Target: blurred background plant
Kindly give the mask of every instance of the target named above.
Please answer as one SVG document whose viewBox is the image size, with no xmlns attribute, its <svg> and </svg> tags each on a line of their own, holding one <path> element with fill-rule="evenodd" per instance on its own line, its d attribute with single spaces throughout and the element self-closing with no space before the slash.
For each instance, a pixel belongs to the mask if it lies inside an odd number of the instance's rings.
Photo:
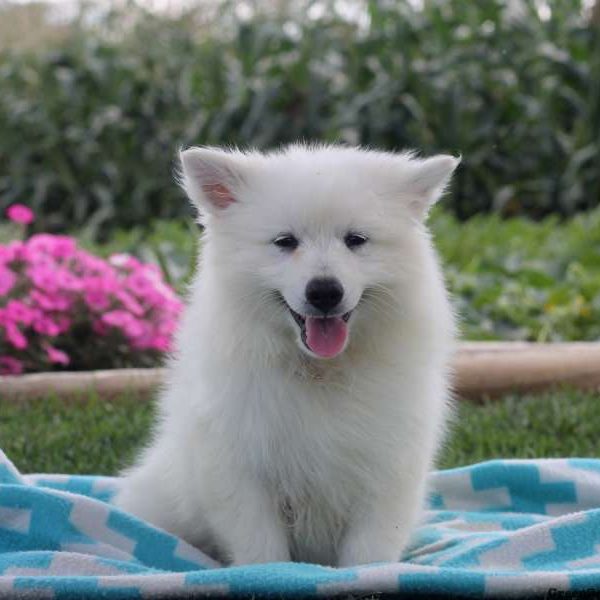
<svg viewBox="0 0 600 600">
<path fill-rule="evenodd" d="M 35 219 L 33 211 L 24 205 L 12 204 L 7 211 L 7 221 L 3 229 L 13 229 L 13 240 L 6 244 L 0 244 L 0 375 L 17 375 L 27 371 L 49 370 L 67 367 L 72 370 L 83 370 L 132 366 L 153 366 L 159 362 L 163 353 L 169 350 L 183 303 L 165 282 L 157 265 L 144 263 L 126 253 L 110 254 L 106 260 L 82 249 L 72 236 L 39 233 L 22 240 Z"/>
<path fill-rule="evenodd" d="M 34 211 L 37 219 L 26 226 L 27 236 L 42 232 L 72 235 L 81 250 L 106 259 L 124 252 L 160 267 L 165 283 L 183 295 L 194 268 L 198 233 L 188 205 L 174 181 L 178 148 L 192 143 L 268 148 L 300 139 L 363 144 L 386 149 L 418 148 L 425 154 L 449 152 L 464 156 L 451 192 L 432 216 L 431 225 L 466 338 L 544 341 L 600 339 L 600 0 L 489 0 L 477 4 L 455 0 L 112 0 L 107 2 L 56 0 L 60 9 L 41 2 L 0 0 L 0 212 L 20 202 Z M 76 359 L 67 368 L 159 364 L 159 351 L 136 355 L 120 337 L 121 355 L 105 345 L 101 361 L 92 347 L 75 354 L 66 337 L 55 347 Z M 14 242 L 14 228 L 0 218 L 0 249 Z M 65 368 L 40 350 L 44 368 Z M 18 356 L 28 370 L 36 367 L 25 355 Z M 12 298 L 0 294 L 0 312 Z"/>
<path fill-rule="evenodd" d="M 600 204 L 600 27 L 594 24 L 590 2 L 583 0 L 489 0 L 475 3 L 458 0 L 253 1 L 189 2 L 178 14 L 150 11 L 132 2 L 107 11 L 99 3 L 86 5 L 72 20 L 51 23 L 37 4 L 38 35 L 3 35 L 0 60 L 0 210 L 15 201 L 29 204 L 38 214 L 38 231 L 63 231 L 82 226 L 94 240 L 109 240 L 113 229 L 147 224 L 151 218 L 172 218 L 190 213 L 172 178 L 177 147 L 194 143 L 267 147 L 300 139 L 361 143 L 389 149 L 418 148 L 426 154 L 441 151 L 463 154 L 463 162 L 446 205 L 460 220 L 481 213 L 564 217 Z M 2 28 L 16 29 L 18 6 L 6 2 L 0 5 Z"/>
</svg>

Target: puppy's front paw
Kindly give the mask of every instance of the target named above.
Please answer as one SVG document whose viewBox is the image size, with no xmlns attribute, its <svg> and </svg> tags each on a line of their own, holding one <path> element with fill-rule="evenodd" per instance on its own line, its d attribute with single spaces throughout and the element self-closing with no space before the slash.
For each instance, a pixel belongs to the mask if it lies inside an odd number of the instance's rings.
<svg viewBox="0 0 600 600">
<path fill-rule="evenodd" d="M 257 546 L 238 550 L 234 554 L 231 566 L 239 566 L 251 564 L 259 564 L 277 562 L 290 562 L 291 558 L 288 548 L 280 546 L 274 545 L 270 547 L 261 547 L 258 543 Z"/>
<path fill-rule="evenodd" d="M 290 562 L 291 558 L 287 538 L 283 529 L 279 527 L 277 523 L 266 518 L 257 532 L 248 531 L 241 537 L 239 528 L 237 539 L 231 541 L 229 545 L 230 551 L 230 565 L 235 566 L 280 562 Z M 253 522 L 259 520 L 255 518 Z"/>
<path fill-rule="evenodd" d="M 397 562 L 400 558 L 402 547 L 402 542 L 379 539 L 369 536 L 357 537 L 346 540 L 341 548 L 338 559 L 338 567 L 348 567 L 379 562 Z"/>
</svg>

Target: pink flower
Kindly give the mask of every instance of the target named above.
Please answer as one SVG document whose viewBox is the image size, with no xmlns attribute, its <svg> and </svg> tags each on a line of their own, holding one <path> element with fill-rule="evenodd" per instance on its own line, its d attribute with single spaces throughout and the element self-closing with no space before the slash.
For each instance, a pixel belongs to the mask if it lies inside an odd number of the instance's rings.
<svg viewBox="0 0 600 600">
<path fill-rule="evenodd" d="M 34 288 L 30 293 L 31 302 L 38 307 L 46 311 L 53 311 L 57 310 L 60 311 L 69 310 L 72 305 L 72 299 L 67 295 L 55 293 L 45 294 Z"/>
<path fill-rule="evenodd" d="M 0 245 L 0 264 L 7 264 L 16 260 L 24 260 L 24 252 L 25 246 L 23 242 L 19 240 L 16 240 L 11 242 L 4 246 Z"/>
<path fill-rule="evenodd" d="M 83 288 L 83 284 L 80 279 L 66 268 L 57 268 L 55 274 L 59 286 L 62 290 L 69 291 L 79 291 Z"/>
<path fill-rule="evenodd" d="M 134 273 L 127 278 L 126 282 L 128 289 L 139 296 L 144 296 L 147 294 L 151 294 L 154 290 L 154 286 L 150 279 L 142 273 L 138 271 Z"/>
<path fill-rule="evenodd" d="M 38 234 L 31 237 L 28 241 L 29 248 L 34 252 L 38 252 L 47 254 L 55 258 L 67 258 L 73 255 L 78 247 L 75 240 L 67 236 L 48 234 Z"/>
<path fill-rule="evenodd" d="M 107 325 L 121 329 L 129 338 L 135 338 L 144 334 L 144 328 L 141 322 L 140 322 L 128 312 L 123 310 L 114 310 L 102 315 L 101 320 Z"/>
<path fill-rule="evenodd" d="M 30 298 L 33 303 L 39 307 L 44 310 L 55 310 L 55 304 L 53 298 L 35 289 L 30 292 Z"/>
<path fill-rule="evenodd" d="M 5 307 L 4 314 L 5 318 L 12 320 L 14 322 L 18 322 L 26 325 L 30 325 L 36 315 L 35 311 L 19 300 L 10 300 Z"/>
<path fill-rule="evenodd" d="M 124 290 L 117 290 L 115 293 L 115 297 L 120 300 L 124 307 L 135 316 L 139 317 L 144 314 L 144 310 L 140 303 L 131 295 L 126 291 Z"/>
<path fill-rule="evenodd" d="M 50 362 L 57 364 L 68 365 L 70 362 L 69 356 L 64 352 L 46 343 L 45 349 Z"/>
<path fill-rule="evenodd" d="M 110 295 L 119 289 L 119 284 L 117 279 L 112 274 L 108 275 L 87 275 L 82 278 L 82 287 L 84 291 L 83 297 L 85 302 L 92 310 L 99 311 L 103 311 L 108 309 L 110 305 Z"/>
<path fill-rule="evenodd" d="M 92 290 L 84 292 L 84 300 L 88 307 L 95 311 L 104 311 L 110 306 L 110 302 L 108 294 L 103 290 Z"/>
<path fill-rule="evenodd" d="M 26 225 L 31 224 L 34 220 L 34 214 L 32 210 L 28 207 L 22 204 L 13 204 L 6 210 L 6 214 L 9 220 L 18 223 Z"/>
<path fill-rule="evenodd" d="M 23 362 L 13 357 L 9 356 L 0 356 L 0 375 L 17 375 L 22 373 L 24 369 Z"/>
<path fill-rule="evenodd" d="M 157 335 L 151 341 L 149 345 L 150 348 L 164 352 L 169 350 L 171 343 L 171 339 L 165 336 Z"/>
<path fill-rule="evenodd" d="M 32 323 L 33 328 L 37 333 L 53 337 L 58 335 L 61 331 L 60 326 L 50 318 L 45 316 L 38 316 Z"/>
<path fill-rule="evenodd" d="M 100 319 L 99 319 L 92 322 L 92 330 L 97 334 L 101 336 L 106 336 L 109 332 L 110 328 Z"/>
<path fill-rule="evenodd" d="M 123 310 L 116 310 L 105 313 L 101 318 L 102 322 L 108 325 L 121 328 L 125 326 L 129 321 L 132 317 L 129 313 Z"/>
<path fill-rule="evenodd" d="M 145 333 L 145 329 L 142 323 L 138 320 L 132 317 L 130 321 L 126 325 L 124 329 L 127 336 L 131 339 L 135 339 L 141 336 Z"/>
<path fill-rule="evenodd" d="M 79 251 L 76 253 L 76 257 L 78 264 L 78 269 L 84 272 L 79 274 L 92 275 L 113 275 L 113 270 L 111 266 L 101 259 L 83 251 Z"/>
<path fill-rule="evenodd" d="M 11 321 L 4 322 L 4 327 L 8 341 L 12 344 L 13 347 L 20 350 L 24 349 L 28 346 L 28 342 L 26 338 L 17 326 L 16 324 Z"/>
<path fill-rule="evenodd" d="M 1 372 L 20 372 L 33 368 L 47 367 L 49 363 L 61 365 L 76 363 L 76 367 L 92 365 L 96 355 L 94 341 L 100 336 L 115 336 L 115 359 L 131 361 L 138 352 L 163 351 L 169 349 L 182 304 L 172 289 L 165 283 L 158 266 L 145 264 L 126 254 L 114 255 L 107 261 L 78 248 L 75 240 L 67 236 L 37 234 L 25 242 L 15 241 L 0 245 L 0 344 L 9 348 L 9 360 L 0 364 Z M 55 346 L 51 338 L 73 342 L 73 334 L 90 345 L 79 354 L 70 356 Z M 23 362 L 22 353 L 27 348 L 27 363 Z M 72 331 L 76 323 L 78 332 Z"/>
<path fill-rule="evenodd" d="M 49 294 L 56 293 L 59 287 L 55 269 L 49 268 L 45 266 L 37 264 L 35 264 L 27 269 L 26 273 L 36 287 Z"/>
<path fill-rule="evenodd" d="M 63 314 L 59 314 L 54 317 L 55 323 L 59 331 L 59 334 L 64 333 L 68 331 L 72 324 L 71 319 L 67 316 Z"/>
<path fill-rule="evenodd" d="M 5 268 L 0 265 L 0 296 L 7 295 L 14 286 L 16 282 L 16 275 L 9 269 Z"/>
<path fill-rule="evenodd" d="M 114 254 L 110 256 L 108 260 L 110 264 L 118 268 L 132 270 L 140 268 L 143 265 L 136 258 L 130 255 L 125 253 L 119 254 Z"/>
</svg>

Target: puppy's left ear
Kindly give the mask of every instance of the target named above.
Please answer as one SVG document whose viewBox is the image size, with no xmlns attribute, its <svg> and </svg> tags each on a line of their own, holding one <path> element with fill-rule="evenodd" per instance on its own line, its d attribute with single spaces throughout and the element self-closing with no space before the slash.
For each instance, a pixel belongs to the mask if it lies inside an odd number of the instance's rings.
<svg viewBox="0 0 600 600">
<path fill-rule="evenodd" d="M 240 153 L 230 152 L 216 148 L 204 147 L 193 147 L 180 152 L 181 168 L 181 183 L 190 199 L 200 211 L 201 215 L 205 213 L 217 215 L 225 211 L 239 200 L 239 191 L 243 184 L 243 167 L 241 163 Z"/>
<path fill-rule="evenodd" d="M 410 161 L 411 168 L 406 181 L 406 189 L 411 197 L 409 207 L 414 217 L 420 221 L 425 219 L 431 206 L 437 202 L 443 193 L 454 171 L 459 164 L 461 159 L 446 155 L 439 155 L 426 159 L 414 159 Z"/>
</svg>

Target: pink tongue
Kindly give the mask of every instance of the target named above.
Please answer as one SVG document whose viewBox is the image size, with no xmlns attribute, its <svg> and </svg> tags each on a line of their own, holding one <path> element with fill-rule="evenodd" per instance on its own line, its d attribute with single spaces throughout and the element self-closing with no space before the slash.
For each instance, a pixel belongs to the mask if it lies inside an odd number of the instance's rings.
<svg viewBox="0 0 600 600">
<path fill-rule="evenodd" d="M 341 352 L 344 346 L 348 333 L 348 328 L 346 323 L 341 317 L 321 318 L 317 318 L 308 316 L 305 323 L 306 329 L 306 342 L 311 351 L 323 358 L 332 358 Z"/>
</svg>

